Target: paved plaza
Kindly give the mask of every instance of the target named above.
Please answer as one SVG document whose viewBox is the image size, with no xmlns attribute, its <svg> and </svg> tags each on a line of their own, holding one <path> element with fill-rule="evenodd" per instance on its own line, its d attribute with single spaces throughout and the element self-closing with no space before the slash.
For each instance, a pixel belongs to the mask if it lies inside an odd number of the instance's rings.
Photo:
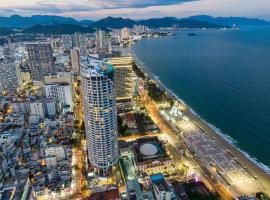
<svg viewBox="0 0 270 200">
<path fill-rule="evenodd" d="M 181 121 L 176 124 L 183 132 L 184 139 L 190 148 L 203 163 L 211 170 L 216 172 L 228 185 L 232 185 L 251 182 L 254 178 L 249 174 L 233 155 L 231 155 L 229 151 L 224 150 L 222 146 L 218 144 L 216 140 L 205 133 L 194 125 L 187 125 L 187 122 Z"/>
</svg>

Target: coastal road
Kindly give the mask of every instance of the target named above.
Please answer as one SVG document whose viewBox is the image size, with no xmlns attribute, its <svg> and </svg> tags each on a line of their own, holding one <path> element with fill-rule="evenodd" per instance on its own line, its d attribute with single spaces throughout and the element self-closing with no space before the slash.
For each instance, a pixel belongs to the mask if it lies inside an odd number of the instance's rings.
<svg viewBox="0 0 270 200">
<path fill-rule="evenodd" d="M 118 137 L 118 140 L 122 140 L 129 141 L 138 139 L 144 137 L 150 137 L 159 136 L 162 134 L 160 133 L 149 132 L 145 135 L 142 135 L 138 133 L 134 133 L 137 135 L 126 136 L 122 137 Z"/>
<path fill-rule="evenodd" d="M 154 101 L 152 101 L 148 95 L 146 90 L 143 90 L 140 94 L 142 101 L 146 107 L 149 112 L 150 115 L 154 121 L 159 127 L 162 131 L 168 135 L 169 142 L 175 149 L 179 149 L 179 145 L 186 151 L 190 153 L 191 154 L 190 150 L 188 149 L 186 145 L 177 138 L 178 133 L 174 130 L 170 126 L 163 118 L 160 114 L 157 106 Z M 198 161 L 194 159 L 190 159 L 189 162 L 191 163 L 192 167 L 198 170 L 199 170 L 202 179 L 208 186 L 211 185 L 211 187 L 221 195 L 222 199 L 227 200 L 231 200 L 233 199 L 232 195 L 222 184 L 218 183 L 214 183 L 214 182 L 209 176 L 205 176 L 210 173 L 208 171 L 207 173 Z M 176 153 L 176 151 L 174 151 L 173 156 L 182 157 L 184 156 L 180 152 Z"/>
</svg>

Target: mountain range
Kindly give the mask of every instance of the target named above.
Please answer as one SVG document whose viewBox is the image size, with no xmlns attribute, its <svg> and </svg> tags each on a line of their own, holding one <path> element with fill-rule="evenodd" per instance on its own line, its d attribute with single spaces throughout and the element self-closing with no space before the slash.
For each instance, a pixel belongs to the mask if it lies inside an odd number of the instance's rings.
<svg viewBox="0 0 270 200">
<path fill-rule="evenodd" d="M 186 18 L 200 21 L 207 21 L 207 22 L 221 25 L 228 26 L 233 26 L 234 23 L 236 26 L 251 25 L 270 25 L 270 22 L 268 21 L 263 20 L 255 18 L 237 17 L 213 17 L 206 15 L 196 15 L 198 16 L 193 16 Z"/>
<path fill-rule="evenodd" d="M 20 31 L 30 33 L 66 34 L 77 32 L 93 32 L 97 29 L 104 28 L 119 29 L 125 27 L 131 28 L 135 25 L 143 25 L 147 26 L 151 28 L 160 28 L 176 26 L 180 28 L 215 28 L 230 27 L 234 25 L 238 26 L 247 25 L 270 25 L 270 22 L 264 20 L 258 19 L 253 19 L 241 17 L 213 17 L 206 15 L 200 15 L 184 18 L 168 17 L 139 20 L 126 19 L 120 17 L 116 18 L 112 17 L 107 17 L 103 19 L 97 21 L 89 20 L 77 20 L 73 18 L 69 17 L 54 16 L 42 15 L 34 15 L 30 17 L 24 17 L 17 15 L 13 15 L 9 17 L 0 17 L 0 34 L 8 34 L 13 31 Z"/>
<path fill-rule="evenodd" d="M 87 26 L 93 23 L 95 21 L 89 20 L 84 20 L 80 21 L 73 19 L 75 18 L 67 17 L 56 16 L 44 15 L 34 15 L 30 17 L 25 17 L 18 15 L 13 15 L 9 17 L 0 17 L 0 27 L 3 28 L 14 28 L 21 29 L 29 27 L 36 25 L 57 25 L 61 24 L 76 25 L 85 25 Z"/>
</svg>

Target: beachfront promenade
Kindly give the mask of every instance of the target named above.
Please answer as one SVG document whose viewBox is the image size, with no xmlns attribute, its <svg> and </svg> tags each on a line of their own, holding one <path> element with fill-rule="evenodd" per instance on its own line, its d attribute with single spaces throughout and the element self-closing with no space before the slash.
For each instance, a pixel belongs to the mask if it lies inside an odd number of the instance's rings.
<svg viewBox="0 0 270 200">
<path fill-rule="evenodd" d="M 198 167 L 203 178 L 207 179 L 214 189 L 218 191 L 224 199 L 230 199 L 245 194 L 250 194 L 261 191 L 270 194 L 270 178 L 268 174 L 249 159 L 236 148 L 218 134 L 192 112 L 186 105 L 180 104 L 179 108 L 187 118 L 189 120 L 179 120 L 173 123 L 166 120 L 161 114 L 157 104 L 149 98 L 146 90 L 143 90 L 140 95 L 151 116 L 161 129 L 167 136 L 170 143 L 176 148 L 180 148 L 191 154 L 190 159 L 191 162 L 194 167 Z M 172 156 L 183 156 L 179 151 Z"/>
<path fill-rule="evenodd" d="M 191 144 L 193 141 L 194 148 L 198 148 L 197 149 L 196 153 L 200 154 L 199 149 L 201 152 L 201 160 L 206 164 L 210 164 L 212 163 L 215 174 L 217 173 L 228 189 L 238 194 L 250 194 L 261 191 L 270 194 L 270 175 L 256 164 L 244 155 L 241 151 L 231 144 L 220 135 L 211 128 L 197 116 L 187 107 L 183 111 L 185 115 L 186 115 L 190 118 L 190 122 L 194 124 L 194 129 L 190 129 L 189 135 L 186 140 L 188 140 Z M 198 142 L 196 138 L 194 143 L 194 137 L 199 137 Z M 213 143 L 213 146 L 206 146 Z M 188 134 L 188 130 L 184 132 Z M 215 149 L 211 152 L 211 148 Z"/>
</svg>

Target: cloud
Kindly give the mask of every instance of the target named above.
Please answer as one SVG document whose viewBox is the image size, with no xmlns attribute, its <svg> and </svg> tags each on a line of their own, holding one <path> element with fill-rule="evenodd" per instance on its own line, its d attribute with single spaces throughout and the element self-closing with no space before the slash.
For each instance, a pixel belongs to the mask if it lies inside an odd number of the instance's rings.
<svg viewBox="0 0 270 200">
<path fill-rule="evenodd" d="M 14 0 L 10 3 L 6 2 L 4 3 L 0 3 L 0 13 L 5 13 L 9 12 L 14 13 L 16 12 L 21 13 L 25 12 L 26 14 L 30 13 L 49 14 L 47 13 L 54 14 L 61 14 L 67 12 L 77 12 L 94 11 L 110 9 L 136 8 L 145 8 L 151 6 L 159 6 L 179 4 L 184 2 L 197 1 L 195 0 L 79 0 L 75 1 L 65 0 L 27 0 L 26 3 L 20 2 L 18 0 Z"/>
<path fill-rule="evenodd" d="M 216 16 L 236 16 L 257 17 L 266 19 L 270 19 L 270 13 L 269 15 L 270 5 L 269 0 L 256 0 L 256 4 L 254 1 L 240 0 L 0 0 L 0 14 L 5 16 L 14 14 L 18 14 L 26 16 L 39 14 L 44 15 L 50 15 L 69 16 L 81 19 L 99 19 L 108 16 L 132 18 L 137 19 L 168 16 L 183 17 L 194 15 L 205 14 Z"/>
<path fill-rule="evenodd" d="M 119 8 L 143 8 L 151 6 L 158 6 L 171 5 L 180 4 L 184 2 L 196 1 L 194 0 L 129 0 L 131 1 L 125 0 L 116 0 L 115 2 L 115 6 Z M 110 1 L 108 0 L 107 0 L 108 2 Z"/>
</svg>

